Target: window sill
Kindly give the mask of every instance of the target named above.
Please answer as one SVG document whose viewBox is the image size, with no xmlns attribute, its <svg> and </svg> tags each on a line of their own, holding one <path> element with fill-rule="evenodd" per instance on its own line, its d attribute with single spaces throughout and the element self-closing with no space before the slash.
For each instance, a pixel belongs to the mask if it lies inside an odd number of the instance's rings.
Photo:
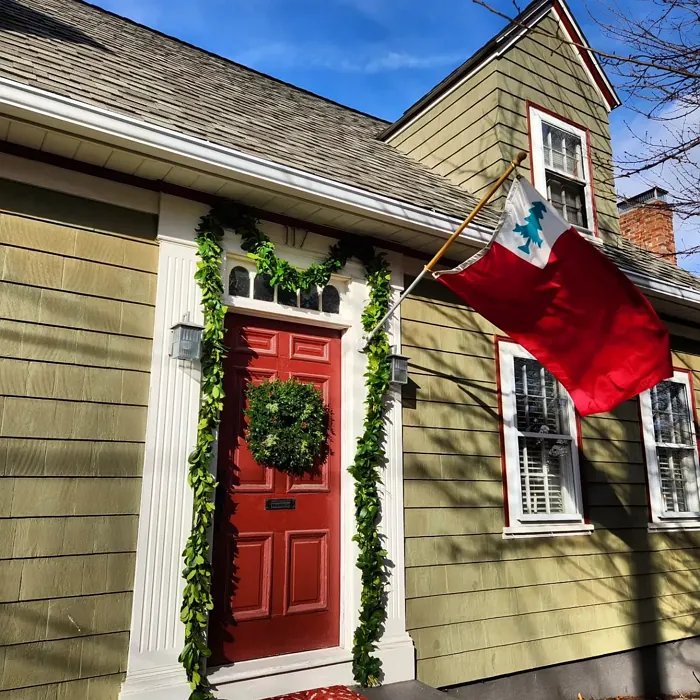
<svg viewBox="0 0 700 700">
<path fill-rule="evenodd" d="M 700 531 L 700 521 L 680 521 L 654 522 L 648 524 L 648 533 L 671 532 Z"/>
<path fill-rule="evenodd" d="M 552 524 L 522 525 L 518 525 L 507 527 L 503 529 L 503 539 L 528 538 L 556 537 L 565 536 L 588 535 L 592 534 L 594 530 L 593 524 L 577 523 L 560 523 L 562 524 L 550 523 Z"/>
</svg>

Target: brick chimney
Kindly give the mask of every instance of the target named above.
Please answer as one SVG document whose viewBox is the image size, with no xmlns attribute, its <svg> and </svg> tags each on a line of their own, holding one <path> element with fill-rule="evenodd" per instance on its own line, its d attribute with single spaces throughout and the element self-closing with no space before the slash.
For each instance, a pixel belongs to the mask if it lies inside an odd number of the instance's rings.
<svg viewBox="0 0 700 700">
<path fill-rule="evenodd" d="M 658 187 L 654 187 L 635 196 L 618 201 L 618 208 L 620 219 L 620 227 L 622 236 L 644 249 L 663 256 L 665 260 L 677 264 L 675 240 L 673 224 L 673 214 L 670 204 L 666 201 L 667 191 Z"/>
</svg>

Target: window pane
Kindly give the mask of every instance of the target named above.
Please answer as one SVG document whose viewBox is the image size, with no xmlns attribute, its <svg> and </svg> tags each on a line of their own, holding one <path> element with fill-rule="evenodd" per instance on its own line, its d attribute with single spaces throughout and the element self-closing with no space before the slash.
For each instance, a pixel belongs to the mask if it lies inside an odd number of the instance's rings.
<svg viewBox="0 0 700 700">
<path fill-rule="evenodd" d="M 323 289 L 321 299 L 322 307 L 322 311 L 335 314 L 339 313 L 340 301 L 340 296 L 337 288 L 332 285 L 328 285 Z"/>
<path fill-rule="evenodd" d="M 528 358 L 514 358 L 516 398 L 517 427 L 521 432 L 549 434 L 570 434 L 570 427 L 568 423 L 568 401 L 558 382 L 538 361 Z"/>
<path fill-rule="evenodd" d="M 566 474 L 570 473 L 572 441 L 530 437 L 519 437 L 522 508 L 524 514 L 561 514 L 566 512 L 563 482 Z"/>
<path fill-rule="evenodd" d="M 278 286 L 278 291 L 277 295 L 278 303 L 287 306 L 296 307 L 298 303 L 297 297 L 297 293 L 294 291 L 287 291 Z"/>
<path fill-rule="evenodd" d="M 697 506 L 689 507 L 688 488 L 689 480 L 695 477 L 695 458 L 693 450 L 661 448 L 657 448 L 662 497 L 664 504 L 664 510 L 668 512 L 687 512 L 691 510 L 695 510 Z"/>
<path fill-rule="evenodd" d="M 232 296 L 236 296 L 248 298 L 250 295 L 250 276 L 248 271 L 245 267 L 237 266 L 231 270 L 229 278 L 229 294 Z"/>
<path fill-rule="evenodd" d="M 655 436 L 656 443 L 669 443 L 692 446 L 691 416 L 685 384 L 665 380 L 652 389 L 651 394 Z"/>
<path fill-rule="evenodd" d="M 571 182 L 558 177 L 546 171 L 547 193 L 549 201 L 564 220 L 576 226 L 587 227 L 587 220 L 585 206 L 585 186 L 579 183 Z"/>
<path fill-rule="evenodd" d="M 581 139 L 573 134 L 542 122 L 543 135 L 544 157 L 546 167 L 555 169 L 571 177 L 582 180 L 584 176 L 582 164 L 582 146 Z"/>
<path fill-rule="evenodd" d="M 301 308 L 319 311 L 319 296 L 317 288 L 313 288 L 307 291 L 302 290 L 300 293 L 300 304 Z"/>
<path fill-rule="evenodd" d="M 270 285 L 271 275 L 256 275 L 254 282 L 254 298 L 263 301 L 274 301 L 274 288 Z"/>
</svg>

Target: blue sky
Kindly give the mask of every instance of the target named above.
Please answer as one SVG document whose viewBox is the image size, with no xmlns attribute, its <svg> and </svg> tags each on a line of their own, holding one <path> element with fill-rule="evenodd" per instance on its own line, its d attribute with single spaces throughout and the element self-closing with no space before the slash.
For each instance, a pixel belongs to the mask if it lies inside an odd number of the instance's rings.
<svg viewBox="0 0 700 700">
<path fill-rule="evenodd" d="M 91 0 L 101 6 L 216 53 L 352 107 L 389 120 L 393 120 L 495 34 L 506 22 L 470 0 L 229 0 Z M 610 115 L 615 152 L 639 148 L 628 128 L 640 133 L 653 128 L 623 106 Z M 617 49 L 601 33 L 582 0 L 569 0 L 569 5 L 592 45 L 604 50 Z M 697 225 L 677 224 L 679 247 L 692 245 L 698 238 Z M 619 182 L 619 190 L 631 195 L 645 188 L 645 182 Z M 511 16 L 517 11 L 510 0 L 492 0 L 491 5 Z M 620 0 L 621 9 L 640 12 L 642 0 Z M 684 265 L 700 273 L 700 261 L 689 260 Z"/>
</svg>

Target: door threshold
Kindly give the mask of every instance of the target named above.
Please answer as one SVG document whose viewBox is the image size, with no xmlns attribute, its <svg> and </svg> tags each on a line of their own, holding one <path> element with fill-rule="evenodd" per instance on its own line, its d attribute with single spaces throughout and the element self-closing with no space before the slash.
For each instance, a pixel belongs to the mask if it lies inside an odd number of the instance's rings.
<svg viewBox="0 0 700 700">
<path fill-rule="evenodd" d="M 327 648 L 251 660 L 211 668 L 207 675 L 211 685 L 234 682 L 289 673 L 301 670 L 348 663 L 353 659 L 351 651 L 342 647 Z"/>
</svg>

